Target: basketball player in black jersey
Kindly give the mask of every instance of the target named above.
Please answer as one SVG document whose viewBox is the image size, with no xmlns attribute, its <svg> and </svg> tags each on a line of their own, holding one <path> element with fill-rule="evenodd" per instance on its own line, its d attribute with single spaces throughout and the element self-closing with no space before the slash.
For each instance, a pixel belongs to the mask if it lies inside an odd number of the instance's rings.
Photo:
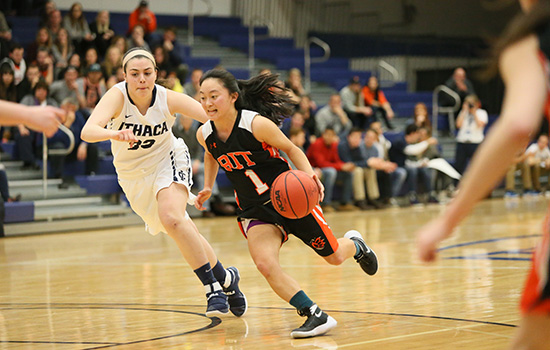
<svg viewBox="0 0 550 350">
<path fill-rule="evenodd" d="M 550 28 L 550 0 L 519 0 L 525 13 L 512 22 L 495 48 L 495 54 L 506 89 L 501 115 L 476 153 L 468 170 L 461 181 L 458 194 L 441 215 L 418 231 L 418 247 L 420 258 L 425 261 L 431 261 L 435 259 L 439 242 L 451 235 L 455 227 L 472 211 L 475 204 L 487 196 L 502 178 L 513 162 L 516 154 L 523 150 L 538 129 L 543 119 L 543 113 L 548 118 L 550 110 L 549 88 Z M 510 349 L 550 349 L 550 214 L 547 214 L 543 227 L 543 238 L 533 254 L 531 271 L 524 290 L 521 302 L 522 319 Z"/>
<path fill-rule="evenodd" d="M 316 181 L 322 197 L 324 188 L 312 169 L 304 153 L 289 140 L 277 126 L 281 120 L 281 116 L 290 116 L 292 109 L 286 91 L 278 86 L 277 75 L 261 74 L 247 81 L 237 81 L 231 73 L 221 70 L 211 70 L 202 75 L 200 89 L 200 101 L 209 119 L 197 132 L 197 138 L 205 149 L 205 180 L 204 189 L 199 192 L 195 205 L 202 210 L 202 203 L 209 198 L 216 175 L 220 166 L 224 169 L 234 188 L 241 212 L 238 218 L 239 226 L 248 240 L 249 251 L 257 267 L 278 295 L 297 309 L 300 316 L 307 316 L 305 323 L 290 334 L 293 338 L 313 337 L 327 332 L 338 323 L 320 309 L 301 289 L 297 281 L 283 271 L 278 260 L 279 250 L 290 234 L 295 235 L 332 265 L 339 265 L 348 258 L 354 257 L 368 275 L 376 274 L 378 264 L 376 256 L 357 231 L 349 231 L 344 237 L 336 240 L 318 205 L 309 216 L 297 220 L 287 219 L 277 213 L 270 202 L 270 187 L 274 179 L 283 172 L 290 169 L 288 164 L 279 154 L 279 150 L 284 151 L 300 171 L 306 172 Z"/>
</svg>

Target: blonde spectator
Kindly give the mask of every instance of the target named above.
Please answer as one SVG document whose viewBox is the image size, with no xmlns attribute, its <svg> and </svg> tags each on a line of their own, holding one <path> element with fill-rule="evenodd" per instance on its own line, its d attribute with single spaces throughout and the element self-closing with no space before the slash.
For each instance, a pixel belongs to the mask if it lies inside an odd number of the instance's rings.
<svg viewBox="0 0 550 350">
<path fill-rule="evenodd" d="M 68 61 L 74 51 L 74 49 L 69 37 L 67 30 L 63 28 L 61 28 L 58 33 L 58 35 L 52 46 L 51 52 L 53 57 L 54 63 L 54 76 L 57 77 L 62 70 L 68 66 Z"/>
<path fill-rule="evenodd" d="M 75 51 L 81 54 L 85 52 L 93 43 L 94 38 L 91 32 L 87 21 L 83 14 L 82 5 L 78 2 L 74 2 L 69 11 L 63 19 L 63 27 L 67 30 L 75 48 Z"/>
</svg>

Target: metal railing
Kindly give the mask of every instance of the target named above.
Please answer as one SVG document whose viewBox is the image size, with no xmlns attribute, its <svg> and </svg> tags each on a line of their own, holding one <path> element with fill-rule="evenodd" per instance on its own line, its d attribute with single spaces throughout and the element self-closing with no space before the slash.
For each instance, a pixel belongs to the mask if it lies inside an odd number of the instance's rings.
<svg viewBox="0 0 550 350">
<path fill-rule="evenodd" d="M 392 65 L 386 61 L 381 59 L 378 63 L 378 75 L 379 83 L 381 87 L 390 87 L 394 86 L 396 82 L 398 82 L 400 78 L 398 70 Z M 384 81 L 382 81 L 381 76 L 382 78 L 382 73 L 381 75 L 382 70 L 386 71 L 387 72 L 392 76 L 392 80 L 388 82 Z"/>
<path fill-rule="evenodd" d="M 304 61 L 305 89 L 309 94 L 311 86 L 311 62 L 322 62 L 326 61 L 330 57 L 331 51 L 330 47 L 327 43 L 320 39 L 316 37 L 311 37 L 307 39 L 304 51 Z M 310 51 L 311 44 L 315 44 L 321 47 L 324 51 L 323 57 L 316 57 L 312 58 Z"/>
<path fill-rule="evenodd" d="M 48 170 L 48 155 L 67 155 L 73 151 L 75 144 L 75 139 L 72 131 L 68 128 L 61 124 L 58 128 L 67 135 L 69 139 L 69 146 L 64 149 L 56 149 L 48 150 L 47 137 L 43 133 L 43 151 L 42 155 L 43 165 L 43 197 L 47 199 L 47 192 Z"/>
<path fill-rule="evenodd" d="M 194 42 L 194 19 L 195 15 L 194 10 L 194 0 L 188 0 L 188 44 L 189 46 L 193 46 Z M 213 6 L 210 0 L 202 0 L 206 5 L 208 9 L 207 9 L 206 13 L 202 14 L 205 16 L 209 16 L 212 12 L 213 10 Z"/>
<path fill-rule="evenodd" d="M 454 135 L 455 131 L 454 119 L 455 112 L 460 109 L 460 96 L 454 91 L 448 87 L 444 85 L 438 85 L 434 90 L 432 96 L 432 117 L 433 131 L 438 134 L 438 113 L 446 113 L 448 116 L 449 124 L 449 128 L 452 135 Z M 448 95 L 453 98 L 455 102 L 454 106 L 444 107 L 439 106 L 438 99 L 440 91 Z"/>
<path fill-rule="evenodd" d="M 263 36 L 260 38 L 268 37 L 273 30 L 273 22 L 268 19 L 264 17 L 257 16 L 250 19 L 248 30 L 248 47 L 249 49 L 248 54 L 248 58 L 249 62 L 248 63 L 250 76 L 252 76 L 255 68 L 255 43 L 256 39 L 254 30 L 256 25 L 264 25 L 268 27 L 268 36 Z"/>
</svg>

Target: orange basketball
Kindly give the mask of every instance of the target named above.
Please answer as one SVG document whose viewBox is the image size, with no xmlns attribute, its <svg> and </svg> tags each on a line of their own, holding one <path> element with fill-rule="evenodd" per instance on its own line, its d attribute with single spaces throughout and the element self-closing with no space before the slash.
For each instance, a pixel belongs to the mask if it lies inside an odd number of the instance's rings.
<svg viewBox="0 0 550 350">
<path fill-rule="evenodd" d="M 274 181 L 271 188 L 271 198 L 272 204 L 278 213 L 287 218 L 294 219 L 302 218 L 308 215 L 318 203 L 319 199 L 319 192 L 315 180 L 305 172 L 298 170 L 289 170 L 279 175 Z"/>
</svg>

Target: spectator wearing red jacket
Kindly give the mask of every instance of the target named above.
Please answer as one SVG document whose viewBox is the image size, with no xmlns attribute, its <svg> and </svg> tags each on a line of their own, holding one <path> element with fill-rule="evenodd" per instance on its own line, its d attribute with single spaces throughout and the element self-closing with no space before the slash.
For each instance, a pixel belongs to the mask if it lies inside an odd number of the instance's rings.
<svg viewBox="0 0 550 350">
<path fill-rule="evenodd" d="M 151 38 L 151 34 L 155 32 L 157 28 L 157 22 L 155 14 L 148 8 L 148 1 L 142 0 L 137 8 L 130 14 L 129 19 L 129 25 L 128 34 L 130 34 L 133 30 L 136 25 L 140 25 L 144 28 L 145 36 L 146 41 L 150 42 L 155 38 Z"/>
<path fill-rule="evenodd" d="M 355 166 L 352 162 L 345 163 L 340 158 L 338 154 L 338 138 L 333 128 L 327 127 L 323 132 L 320 138 L 310 145 L 307 151 L 307 156 L 312 166 L 321 169 L 322 175 L 321 180 L 325 188 L 325 194 L 322 204 L 323 212 L 331 212 L 336 209 L 332 205 L 333 190 L 336 181 L 342 181 L 342 192 L 340 204 L 337 208 L 340 212 L 360 209 L 351 204 L 352 198 L 352 177 Z"/>
</svg>

